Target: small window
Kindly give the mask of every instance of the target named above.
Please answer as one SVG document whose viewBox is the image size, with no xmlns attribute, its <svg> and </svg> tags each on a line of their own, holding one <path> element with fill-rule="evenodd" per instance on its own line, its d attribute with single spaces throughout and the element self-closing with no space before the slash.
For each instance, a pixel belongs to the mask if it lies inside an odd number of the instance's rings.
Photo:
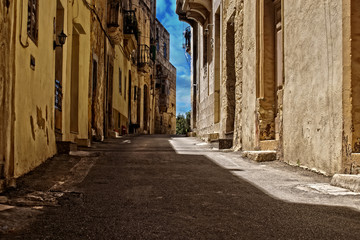
<svg viewBox="0 0 360 240">
<path fill-rule="evenodd" d="M 165 42 L 163 48 L 164 54 L 164 58 L 167 59 L 167 45 Z"/>
<path fill-rule="evenodd" d="M 118 128 L 120 128 L 121 123 L 120 119 L 121 121 L 120 113 L 118 113 Z"/>
<path fill-rule="evenodd" d="M 122 72 L 120 68 L 119 69 L 119 92 L 121 96 L 122 94 Z"/>
<path fill-rule="evenodd" d="M 27 33 L 30 39 L 36 43 L 37 45 L 38 37 L 38 0 L 28 0 L 28 12 L 27 29 Z"/>
<path fill-rule="evenodd" d="M 125 79 L 124 84 L 124 99 L 126 99 L 126 86 L 127 80 L 125 75 L 125 77 L 124 81 Z"/>
</svg>

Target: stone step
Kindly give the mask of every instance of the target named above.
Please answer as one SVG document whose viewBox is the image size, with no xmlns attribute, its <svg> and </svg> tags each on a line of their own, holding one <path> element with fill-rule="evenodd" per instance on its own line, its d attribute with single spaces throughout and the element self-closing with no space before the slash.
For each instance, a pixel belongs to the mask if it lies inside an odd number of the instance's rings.
<svg viewBox="0 0 360 240">
<path fill-rule="evenodd" d="M 77 144 L 73 142 L 67 141 L 57 141 L 56 143 L 57 149 L 57 153 L 60 154 L 69 154 L 70 151 L 77 151 Z"/>
<path fill-rule="evenodd" d="M 242 153 L 242 157 L 246 158 L 250 158 L 249 159 L 257 162 L 261 162 L 272 161 L 276 160 L 276 151 L 272 151 L 268 150 L 270 151 L 243 151 Z"/>
<path fill-rule="evenodd" d="M 331 185 L 348 189 L 355 192 L 360 192 L 360 175 L 342 174 L 336 174 L 332 177 L 331 184 Z"/>
</svg>

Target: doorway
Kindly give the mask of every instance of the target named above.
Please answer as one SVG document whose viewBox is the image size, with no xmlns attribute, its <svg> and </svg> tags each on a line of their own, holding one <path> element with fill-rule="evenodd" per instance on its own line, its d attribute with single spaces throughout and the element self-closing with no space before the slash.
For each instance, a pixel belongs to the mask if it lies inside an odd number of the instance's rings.
<svg viewBox="0 0 360 240">
<path fill-rule="evenodd" d="M 55 50 L 55 135 L 56 141 L 62 141 L 62 109 L 63 91 L 62 87 L 63 83 L 62 77 L 63 71 L 63 48 L 58 46 Z M 57 0 L 57 8 L 56 12 L 54 38 L 56 39 L 59 34 L 63 31 L 64 25 L 64 9 L 60 1 Z"/>
</svg>

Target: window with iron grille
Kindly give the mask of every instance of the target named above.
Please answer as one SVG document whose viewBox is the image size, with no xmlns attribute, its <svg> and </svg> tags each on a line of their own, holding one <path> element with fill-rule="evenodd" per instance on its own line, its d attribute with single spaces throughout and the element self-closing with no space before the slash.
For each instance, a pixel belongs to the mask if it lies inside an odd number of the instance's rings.
<svg viewBox="0 0 360 240">
<path fill-rule="evenodd" d="M 28 0 L 28 14 L 27 27 L 27 31 L 29 38 L 35 42 L 37 45 L 38 35 L 38 0 Z"/>
</svg>

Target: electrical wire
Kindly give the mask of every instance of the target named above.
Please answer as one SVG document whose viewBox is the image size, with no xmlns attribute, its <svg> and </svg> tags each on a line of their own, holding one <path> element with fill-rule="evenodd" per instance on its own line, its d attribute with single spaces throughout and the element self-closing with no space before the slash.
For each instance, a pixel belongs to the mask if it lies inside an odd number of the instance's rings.
<svg viewBox="0 0 360 240">
<path fill-rule="evenodd" d="M 96 11 L 95 6 L 90 5 L 86 0 L 83 0 L 83 2 L 88 9 L 95 15 L 97 20 L 99 23 L 102 30 L 106 36 L 110 43 L 113 48 L 114 48 L 114 44 L 113 44 L 111 39 L 108 33 L 104 27 L 102 23 L 101 19 Z M 118 45 L 121 51 L 125 57 L 129 60 L 131 60 L 130 57 L 127 56 L 123 47 L 124 46 Z"/>
</svg>

